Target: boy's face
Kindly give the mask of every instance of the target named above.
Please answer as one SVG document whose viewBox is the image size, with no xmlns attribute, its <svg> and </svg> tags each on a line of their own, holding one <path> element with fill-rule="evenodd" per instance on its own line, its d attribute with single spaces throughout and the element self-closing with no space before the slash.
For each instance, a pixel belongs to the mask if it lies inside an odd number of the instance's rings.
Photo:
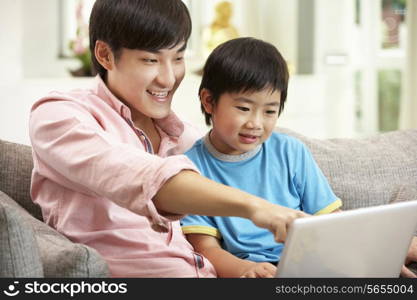
<svg viewBox="0 0 417 300">
<path fill-rule="evenodd" d="M 170 113 L 172 97 L 174 93 L 184 77 L 185 71 L 184 57 L 185 45 L 186 44 L 182 43 L 171 49 L 162 49 L 155 52 L 151 52 L 142 50 L 122 49 L 118 59 L 114 60 L 111 66 L 107 73 L 107 84 L 111 91 L 131 109 L 133 121 L 139 124 L 144 120 L 148 118 L 160 119 L 165 117 Z"/>
<path fill-rule="evenodd" d="M 215 148 L 219 151 L 225 154 L 238 155 L 249 151 L 261 144 L 270 136 L 277 122 L 280 100 L 280 91 L 274 91 L 273 93 L 268 89 L 260 91 L 240 93 L 225 93 L 221 95 L 216 105 L 212 106 L 211 104 L 205 105 L 206 111 L 212 114 L 212 118 L 213 128 L 211 132 L 210 139 Z"/>
</svg>

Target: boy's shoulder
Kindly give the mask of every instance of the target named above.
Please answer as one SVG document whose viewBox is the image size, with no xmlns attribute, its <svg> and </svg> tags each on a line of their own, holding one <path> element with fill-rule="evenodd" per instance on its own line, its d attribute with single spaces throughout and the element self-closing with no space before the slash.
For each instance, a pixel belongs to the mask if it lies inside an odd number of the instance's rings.
<svg viewBox="0 0 417 300">
<path fill-rule="evenodd" d="M 203 161 L 207 161 L 208 158 L 209 160 L 209 156 L 204 149 L 205 148 L 204 141 L 204 136 L 196 141 L 195 142 L 191 147 L 191 148 L 187 150 L 184 154 L 196 164 L 199 165 L 199 163 Z"/>
<path fill-rule="evenodd" d="M 191 147 L 191 148 L 184 153 L 187 155 L 194 155 L 201 152 L 204 146 L 204 137 L 202 137 L 195 141 L 195 142 Z"/>
<path fill-rule="evenodd" d="M 273 157 L 280 159 L 284 159 L 292 164 L 298 165 L 311 157 L 311 153 L 306 145 L 298 138 L 288 134 L 274 131 L 271 135 L 269 139 L 265 143 L 265 152 L 268 156 Z"/>
<path fill-rule="evenodd" d="M 305 147 L 304 143 L 300 140 L 293 136 L 289 135 L 288 134 L 275 131 L 273 131 L 271 135 L 265 143 L 266 143 L 273 147 L 297 147 L 295 148 L 301 147 L 301 148 Z"/>
</svg>

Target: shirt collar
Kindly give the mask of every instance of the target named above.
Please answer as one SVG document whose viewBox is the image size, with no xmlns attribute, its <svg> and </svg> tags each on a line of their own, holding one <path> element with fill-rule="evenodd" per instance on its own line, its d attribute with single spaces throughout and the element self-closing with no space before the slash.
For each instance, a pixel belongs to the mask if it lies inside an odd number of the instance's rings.
<svg viewBox="0 0 417 300">
<path fill-rule="evenodd" d="M 108 104 L 123 117 L 131 120 L 131 113 L 130 108 L 121 101 L 112 93 L 99 75 L 95 76 L 95 93 Z M 154 119 L 156 125 L 162 130 L 170 136 L 177 137 L 181 136 L 184 130 L 184 124 L 172 110 L 167 117 L 160 119 Z"/>
</svg>

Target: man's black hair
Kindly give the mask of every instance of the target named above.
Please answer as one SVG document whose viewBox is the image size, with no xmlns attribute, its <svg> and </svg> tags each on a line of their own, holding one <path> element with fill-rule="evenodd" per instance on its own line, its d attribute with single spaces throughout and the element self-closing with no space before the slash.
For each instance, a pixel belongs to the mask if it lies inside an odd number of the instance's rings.
<svg viewBox="0 0 417 300">
<path fill-rule="evenodd" d="M 203 71 L 203 76 L 199 91 L 199 95 L 202 89 L 206 89 L 211 93 L 213 105 L 215 105 L 223 93 L 227 93 L 260 91 L 268 88 L 271 92 L 280 91 L 281 95 L 280 103 L 278 114 L 282 112 L 287 95 L 287 91 L 289 76 L 288 68 L 284 59 L 276 47 L 269 43 L 254 38 L 247 37 L 229 40 L 215 48 L 206 61 Z M 201 104 L 202 111 L 205 115 L 205 120 L 207 125 L 211 125 L 211 114 L 207 113 Z"/>
<path fill-rule="evenodd" d="M 156 51 L 165 48 L 172 48 L 178 45 L 182 42 L 186 43 L 191 33 L 191 21 L 189 13 L 184 3 L 180 0 L 96 0 L 90 16 L 89 27 L 90 48 L 92 55 L 93 66 L 103 79 L 105 77 L 106 71 L 95 58 L 94 51 L 96 41 L 100 40 L 108 44 L 117 59 L 122 48 Z"/>
</svg>

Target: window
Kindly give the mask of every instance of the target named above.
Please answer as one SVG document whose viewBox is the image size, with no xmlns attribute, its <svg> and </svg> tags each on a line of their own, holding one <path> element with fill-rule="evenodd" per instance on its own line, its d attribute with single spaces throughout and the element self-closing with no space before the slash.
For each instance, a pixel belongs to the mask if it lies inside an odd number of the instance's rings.
<svg viewBox="0 0 417 300">
<path fill-rule="evenodd" d="M 88 34 L 86 34 L 88 29 L 88 22 L 91 10 L 95 0 L 59 0 L 60 32 L 60 49 L 59 53 L 60 57 L 72 57 L 74 53 L 71 51 L 70 42 L 77 39 L 77 33 L 83 35 L 87 40 L 84 40 L 84 46 L 88 46 Z"/>
<path fill-rule="evenodd" d="M 402 87 L 405 59 L 405 43 L 407 27 L 405 22 L 406 0 L 356 0 L 356 6 L 359 17 L 356 17 L 357 31 L 361 38 L 366 44 L 360 45 L 364 53 L 364 63 L 358 65 L 356 80 L 357 84 L 356 101 L 357 105 L 356 112 L 356 129 L 369 132 L 388 131 L 398 129 L 399 113 L 402 94 Z M 366 130 L 364 124 L 370 125 L 371 130 Z"/>
<path fill-rule="evenodd" d="M 382 31 L 381 46 L 382 49 L 401 48 L 404 42 L 405 18 L 406 0 L 383 0 L 381 4 L 382 4 L 382 10 L 381 17 L 382 21 L 381 26 Z"/>
</svg>

